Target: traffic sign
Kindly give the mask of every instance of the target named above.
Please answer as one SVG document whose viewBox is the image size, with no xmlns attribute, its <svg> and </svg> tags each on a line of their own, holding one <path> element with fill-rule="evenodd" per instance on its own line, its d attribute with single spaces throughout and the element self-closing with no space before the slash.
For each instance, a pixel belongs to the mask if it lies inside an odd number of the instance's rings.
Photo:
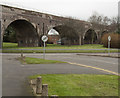
<svg viewBox="0 0 120 98">
<path fill-rule="evenodd" d="M 108 36 L 108 53 L 110 56 L 110 46 L 111 36 Z"/>
<path fill-rule="evenodd" d="M 45 58 L 45 43 L 48 39 L 49 38 L 45 35 L 42 36 L 42 40 L 44 43 L 44 48 L 43 51 L 44 49 L 43 55 L 44 53 L 43 58 L 44 60 Z"/>
<path fill-rule="evenodd" d="M 111 41 L 111 36 L 108 36 L 108 41 Z"/>
<path fill-rule="evenodd" d="M 45 35 L 42 36 L 42 41 L 45 42 L 48 40 L 48 37 Z"/>
</svg>

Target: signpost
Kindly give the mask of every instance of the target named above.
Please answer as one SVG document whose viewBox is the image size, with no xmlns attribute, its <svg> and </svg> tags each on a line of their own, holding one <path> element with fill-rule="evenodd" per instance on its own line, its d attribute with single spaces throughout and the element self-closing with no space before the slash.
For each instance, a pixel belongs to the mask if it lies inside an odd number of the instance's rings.
<svg viewBox="0 0 120 98">
<path fill-rule="evenodd" d="M 108 36 L 108 54 L 110 54 L 110 46 L 111 36 Z"/>
<path fill-rule="evenodd" d="M 48 39 L 49 38 L 45 35 L 43 35 L 42 38 L 42 40 L 44 43 L 43 55 L 43 59 L 45 59 L 45 43 Z"/>
</svg>

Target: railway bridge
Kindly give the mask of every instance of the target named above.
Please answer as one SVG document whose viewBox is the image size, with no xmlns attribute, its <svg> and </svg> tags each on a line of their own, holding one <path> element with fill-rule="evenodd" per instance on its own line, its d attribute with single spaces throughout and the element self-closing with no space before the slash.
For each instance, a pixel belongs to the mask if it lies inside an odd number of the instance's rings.
<svg viewBox="0 0 120 98">
<path fill-rule="evenodd" d="M 31 47 L 35 47 L 40 46 L 42 45 L 41 36 L 44 35 L 48 35 L 46 34 L 50 31 L 48 30 L 54 29 L 59 32 L 59 33 L 61 37 L 62 38 L 66 37 L 71 38 L 72 42 L 76 41 L 74 42 L 77 44 L 84 44 L 82 43 L 86 41 L 84 40 L 88 38 L 86 37 L 90 37 L 91 33 L 89 32 L 93 31 L 92 26 L 92 24 L 86 21 L 81 20 L 73 19 L 70 18 L 57 16 L 44 13 L 28 10 L 14 7 L 5 5 L 0 5 L 0 22 L 1 32 L 0 36 L 1 40 L 3 40 L 3 36 L 5 33 L 7 28 L 12 27 L 16 33 L 17 43 L 18 41 L 18 46 Z M 66 26 L 66 22 L 71 21 L 72 19 L 72 22 L 76 22 L 80 24 L 81 27 L 79 28 L 82 28 L 80 32 L 79 30 L 80 33 L 76 33 L 76 28 L 73 27 L 71 22 L 69 25 L 71 25 L 71 28 L 70 26 Z M 95 40 L 98 40 L 100 37 L 99 33 L 100 31 L 99 29 L 95 29 L 94 27 L 95 36 Z M 86 40 L 87 42 L 89 41 L 87 40 Z"/>
</svg>

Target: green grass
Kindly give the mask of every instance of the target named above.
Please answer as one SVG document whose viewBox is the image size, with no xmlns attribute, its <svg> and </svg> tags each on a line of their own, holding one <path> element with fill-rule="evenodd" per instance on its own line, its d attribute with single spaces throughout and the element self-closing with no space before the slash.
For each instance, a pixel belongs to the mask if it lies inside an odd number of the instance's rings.
<svg viewBox="0 0 120 98">
<path fill-rule="evenodd" d="M 46 50 L 47 49 L 108 49 L 102 46 L 104 45 L 95 44 L 81 45 L 82 46 L 78 45 L 73 45 L 69 46 L 65 45 L 57 45 L 51 44 L 47 44 Z M 3 49 L 8 49 L 6 48 L 13 49 L 41 49 L 44 47 L 18 47 L 18 44 L 16 43 L 5 43 L 4 41 L 3 45 Z"/>
<path fill-rule="evenodd" d="M 16 43 L 10 43 L 4 42 L 3 45 L 3 49 L 6 48 L 17 48 L 18 46 L 18 44 Z"/>
<path fill-rule="evenodd" d="M 107 53 L 107 51 L 108 53 L 107 48 L 103 47 L 103 45 L 95 44 L 83 45 L 79 46 L 81 45 L 73 45 L 69 46 L 63 45 L 59 45 L 47 44 L 47 45 L 46 49 L 107 49 L 105 50 L 46 50 L 46 54 L 47 53 Z M 18 47 L 17 43 L 3 43 L 3 48 L 2 52 L 5 53 L 20 53 L 20 51 L 21 53 L 21 49 L 32 49 L 32 50 L 23 50 L 22 52 L 25 53 L 35 53 L 33 52 L 38 53 L 43 53 L 43 50 L 34 50 L 35 49 L 43 49 L 43 47 Z M 112 50 L 109 52 L 118 52 L 118 49 L 114 49 L 116 50 Z M 14 49 L 12 50 L 5 50 L 7 49 Z M 20 49 L 20 50 L 14 50 L 16 49 Z"/>
<path fill-rule="evenodd" d="M 37 58 L 25 57 L 23 61 L 20 57 L 19 60 L 22 62 L 20 63 L 33 64 L 49 64 L 62 63 L 67 63 L 65 62 L 53 60 L 49 60 Z"/>
<path fill-rule="evenodd" d="M 43 74 L 45 75 L 36 75 L 28 77 L 31 79 L 34 79 L 38 77 L 38 76 L 42 76 L 42 83 L 44 84 L 48 84 L 48 90 L 49 96 L 53 95 L 64 96 L 118 96 L 118 76 L 112 75 L 88 75 L 80 74 L 82 75 L 78 74 L 45 74 L 47 75 Z"/>
<path fill-rule="evenodd" d="M 104 45 L 96 44 L 90 44 L 80 45 L 82 46 L 78 45 L 73 45 L 69 46 L 65 45 L 58 45 L 48 44 L 48 48 L 50 48 L 55 49 L 53 48 L 58 49 L 108 49 L 104 47 L 102 46 Z"/>
</svg>

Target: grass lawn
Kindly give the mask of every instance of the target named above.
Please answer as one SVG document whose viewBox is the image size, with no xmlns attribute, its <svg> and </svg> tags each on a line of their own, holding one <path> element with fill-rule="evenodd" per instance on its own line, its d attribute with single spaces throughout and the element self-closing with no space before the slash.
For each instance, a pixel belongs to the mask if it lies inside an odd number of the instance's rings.
<svg viewBox="0 0 120 98">
<path fill-rule="evenodd" d="M 19 59 L 21 63 L 32 64 L 49 64 L 62 63 L 67 63 L 65 62 L 53 60 L 49 60 L 37 58 L 25 57 L 23 61 L 20 57 Z"/>
<path fill-rule="evenodd" d="M 104 45 L 95 44 L 81 45 L 82 46 L 78 45 L 73 45 L 69 46 L 65 45 L 57 45 L 51 44 L 47 44 L 46 50 L 47 49 L 108 49 L 102 46 Z M 3 45 L 3 49 L 8 49 L 6 48 L 13 49 L 43 49 L 43 47 L 18 47 L 18 44 L 16 43 L 8 43 L 4 42 Z"/>
<path fill-rule="evenodd" d="M 45 74 L 47 75 L 43 74 L 45 75 L 36 75 L 28 77 L 31 79 L 34 79 L 38 77 L 38 76 L 42 76 L 42 83 L 44 84 L 48 84 L 48 90 L 49 96 L 53 95 L 64 96 L 118 96 L 118 76 L 112 75 L 94 75 L 90 74 L 92 75 L 78 74 Z"/>
<path fill-rule="evenodd" d="M 105 50 L 46 50 L 46 54 L 47 53 L 107 53 L 107 51 L 108 53 L 107 48 L 103 47 L 103 45 L 95 44 L 83 45 L 79 46 L 81 45 L 73 45 L 69 46 L 63 45 L 59 45 L 47 44 L 47 45 L 46 49 L 107 49 Z M 18 47 L 17 43 L 3 43 L 3 48 L 2 52 L 5 53 L 20 53 L 21 51 L 21 49 L 32 49 L 30 50 L 24 50 L 21 52 L 26 53 L 35 53 L 33 52 L 38 53 L 43 53 L 43 47 Z M 112 50 L 109 52 L 118 52 L 118 49 L 114 49 L 116 50 Z M 13 49 L 11 50 L 5 50 L 7 49 Z M 15 49 L 19 49 L 20 50 L 15 50 Z M 35 50 L 36 49 L 38 50 Z"/>
<path fill-rule="evenodd" d="M 10 48 L 17 48 L 18 46 L 18 44 L 17 43 L 13 43 L 3 42 L 3 49 Z"/>
</svg>

